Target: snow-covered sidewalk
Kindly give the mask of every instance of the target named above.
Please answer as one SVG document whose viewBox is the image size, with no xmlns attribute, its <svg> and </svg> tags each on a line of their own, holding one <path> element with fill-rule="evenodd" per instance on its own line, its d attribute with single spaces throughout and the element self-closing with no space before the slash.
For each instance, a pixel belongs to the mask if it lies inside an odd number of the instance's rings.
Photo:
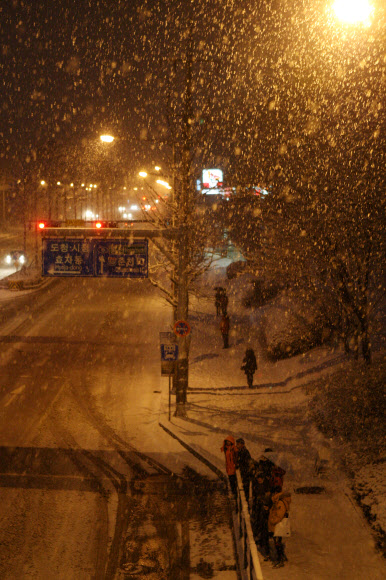
<svg viewBox="0 0 386 580">
<path fill-rule="evenodd" d="M 274 363 L 266 361 L 259 351 L 256 329 L 247 310 L 242 307 L 235 283 L 229 284 L 228 291 L 230 298 L 229 313 L 233 325 L 230 335 L 230 348 L 223 350 L 212 298 L 214 285 L 226 285 L 228 281 L 218 278 L 207 285 L 208 290 L 191 303 L 192 338 L 190 356 L 187 419 L 173 417 L 175 396 L 171 396 L 172 405 L 170 421 L 168 403 L 168 380 L 162 379 L 162 393 L 159 424 L 201 460 L 206 474 L 208 465 L 212 468 L 214 476 L 225 473 L 224 457 L 220 450 L 224 437 L 229 434 L 244 438 L 252 457 L 257 459 L 267 446 L 273 448 L 287 472 L 284 487 L 292 493 L 291 517 L 293 533 L 287 544 L 288 565 L 281 569 L 273 569 L 269 563 L 262 562 L 264 579 L 283 578 L 290 580 L 323 580 L 340 578 L 350 580 L 376 580 L 386 577 L 386 563 L 376 550 L 374 538 L 368 523 L 353 499 L 349 482 L 339 466 L 339 447 L 332 441 L 325 440 L 309 419 L 307 409 L 310 394 L 307 384 L 345 363 L 343 354 L 319 347 L 309 353 Z M 255 348 L 259 362 L 259 369 L 254 378 L 254 389 L 247 389 L 245 376 L 240 368 L 246 347 Z M 329 460 L 325 471 L 317 475 L 315 471 L 315 459 L 318 453 Z M 302 493 L 302 488 L 321 487 L 325 490 L 318 494 Z M 219 277 L 225 273 L 218 270 Z"/>
<path fill-rule="evenodd" d="M 247 447 L 254 458 L 258 458 L 267 446 L 273 447 L 287 468 L 285 488 L 292 492 L 291 518 L 293 534 L 287 543 L 288 564 L 282 569 L 272 569 L 268 563 L 262 562 L 264 579 L 284 578 L 288 580 L 333 579 L 340 578 L 349 580 L 378 579 L 384 578 L 386 573 L 385 562 L 375 550 L 374 543 L 369 526 L 358 507 L 354 503 L 346 480 L 333 461 L 333 448 L 331 455 L 331 463 L 324 474 L 317 476 L 314 469 L 314 461 L 318 446 L 329 443 L 321 441 L 304 415 L 304 404 L 308 395 L 295 378 L 286 388 L 254 390 L 242 389 L 229 392 L 213 388 L 209 391 L 189 392 L 188 419 L 182 419 L 172 416 L 168 421 L 168 387 L 164 381 L 159 423 L 171 436 L 176 438 L 201 460 L 206 474 L 208 465 L 212 467 L 214 473 L 225 474 L 223 454 L 219 451 L 224 437 L 229 434 L 244 437 Z M 308 486 L 324 487 L 325 491 L 318 495 L 299 493 L 295 490 Z"/>
<path fill-rule="evenodd" d="M 280 578 L 291 580 L 324 580 L 340 578 L 344 580 L 376 580 L 386 577 L 386 562 L 376 550 L 370 526 L 353 500 L 348 481 L 339 467 L 339 447 L 332 441 L 326 441 L 316 430 L 308 416 L 309 383 L 345 363 L 342 353 L 324 348 L 315 349 L 306 354 L 273 363 L 265 359 L 259 348 L 258 331 L 253 312 L 240 306 L 241 281 L 226 281 L 223 267 L 212 271 L 191 302 L 190 319 L 192 330 L 189 373 L 189 388 L 186 420 L 173 417 L 175 398 L 172 394 L 171 421 L 168 417 L 168 378 L 160 378 L 161 394 L 153 398 L 154 407 L 147 409 L 149 416 L 159 412 L 159 424 L 170 436 L 170 449 L 166 449 L 162 442 L 162 452 L 168 467 L 179 473 L 185 454 L 179 454 L 179 461 L 173 461 L 173 449 L 176 437 L 185 447 L 187 456 L 193 453 L 198 459 L 194 465 L 206 476 L 212 472 L 215 479 L 220 473 L 225 477 L 224 459 L 220 449 L 225 435 L 242 436 L 253 457 L 258 458 L 266 447 L 272 447 L 287 470 L 284 487 L 292 493 L 291 517 L 293 534 L 287 542 L 288 565 L 281 569 L 272 569 L 269 564 L 261 562 L 265 580 Z M 231 321 L 230 348 L 224 350 L 213 303 L 213 288 L 217 285 L 228 285 L 229 311 Z M 252 346 L 258 357 L 259 368 L 254 378 L 254 389 L 247 389 L 245 376 L 240 367 L 246 348 Z M 329 459 L 326 471 L 318 476 L 314 470 L 315 456 L 322 450 Z M 300 493 L 298 489 L 311 486 L 323 487 L 324 491 L 318 495 Z M 11 300 L 24 293 L 3 290 L 3 300 Z M 160 444 L 156 437 L 148 442 L 150 452 L 158 453 Z M 223 572 L 221 577 L 234 577 L 235 572 Z M 382 495 L 377 501 L 385 501 Z"/>
</svg>

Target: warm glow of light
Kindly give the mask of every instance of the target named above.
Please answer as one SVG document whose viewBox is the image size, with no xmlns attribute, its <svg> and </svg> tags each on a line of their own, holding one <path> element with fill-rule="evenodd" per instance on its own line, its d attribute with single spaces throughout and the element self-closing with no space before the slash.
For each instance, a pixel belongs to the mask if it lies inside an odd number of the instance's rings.
<svg viewBox="0 0 386 580">
<path fill-rule="evenodd" d="M 373 11 L 373 8 L 368 0 L 335 0 L 333 7 L 336 16 L 342 21 L 349 24 L 362 23 L 368 25 L 370 17 Z"/>
<path fill-rule="evenodd" d="M 161 167 L 157 166 L 155 166 L 155 170 L 158 171 L 162 170 L 161 169 Z"/>
<path fill-rule="evenodd" d="M 61 183 L 59 180 L 57 183 L 58 186 L 62 184 Z"/>
<path fill-rule="evenodd" d="M 44 222 L 40 222 L 38 225 L 38 226 L 40 229 L 44 229 L 45 225 L 45 224 Z"/>
<path fill-rule="evenodd" d="M 103 226 L 102 225 L 100 222 L 96 222 L 95 227 L 99 229 Z"/>
<path fill-rule="evenodd" d="M 156 182 L 161 185 L 167 188 L 168 189 L 172 189 L 172 188 L 169 184 L 168 182 L 161 180 L 157 180 Z"/>
<path fill-rule="evenodd" d="M 43 179 L 40 183 L 41 185 L 45 185 L 46 183 Z"/>
<path fill-rule="evenodd" d="M 70 187 L 74 187 L 74 184 L 72 183 L 71 182 Z"/>
<path fill-rule="evenodd" d="M 148 176 L 146 175 L 148 175 L 146 171 L 140 171 L 139 174 L 139 176 L 144 177 L 144 178 Z"/>
<path fill-rule="evenodd" d="M 100 138 L 101 141 L 105 143 L 110 143 L 114 141 L 114 137 L 110 135 L 101 135 Z"/>
</svg>

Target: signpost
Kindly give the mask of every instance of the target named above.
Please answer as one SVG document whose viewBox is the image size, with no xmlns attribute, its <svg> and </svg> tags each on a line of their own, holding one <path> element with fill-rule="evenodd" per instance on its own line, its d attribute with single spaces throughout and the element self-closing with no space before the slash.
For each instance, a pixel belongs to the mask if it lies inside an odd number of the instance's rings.
<svg viewBox="0 0 386 580">
<path fill-rule="evenodd" d="M 47 238 L 43 238 L 42 243 L 42 276 L 74 276 L 81 277 L 94 275 L 93 258 L 91 240 L 75 238 L 51 239 Z"/>
<path fill-rule="evenodd" d="M 148 276 L 148 244 L 147 240 L 136 240 L 131 242 L 124 240 L 95 240 L 95 276 L 120 277 L 140 278 Z"/>
<path fill-rule="evenodd" d="M 174 333 L 179 337 L 184 337 L 190 334 L 191 328 L 188 322 L 183 320 L 180 320 L 175 322 L 174 327 Z"/>
<path fill-rule="evenodd" d="M 161 363 L 161 376 L 165 376 L 165 375 L 169 377 L 169 420 L 170 422 L 171 399 L 171 377 L 174 371 L 175 363 L 178 359 L 178 347 L 174 333 L 170 332 L 160 332 Z"/>
<path fill-rule="evenodd" d="M 44 237 L 42 241 L 42 276 L 74 276 L 81 277 L 86 276 L 101 277 L 144 278 L 148 277 L 148 240 L 144 239 L 135 240 L 115 239 L 73 238 L 52 238 Z"/>
</svg>

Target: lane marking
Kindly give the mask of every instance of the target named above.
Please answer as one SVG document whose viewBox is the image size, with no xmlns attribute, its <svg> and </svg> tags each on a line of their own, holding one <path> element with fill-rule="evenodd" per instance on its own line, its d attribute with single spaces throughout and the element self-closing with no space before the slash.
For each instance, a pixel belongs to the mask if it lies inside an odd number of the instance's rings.
<svg viewBox="0 0 386 580">
<path fill-rule="evenodd" d="M 10 405 L 16 397 L 17 398 L 24 390 L 26 385 L 21 385 L 21 386 L 15 389 L 10 393 L 10 397 L 8 401 L 4 405 L 4 407 L 6 407 Z"/>
</svg>

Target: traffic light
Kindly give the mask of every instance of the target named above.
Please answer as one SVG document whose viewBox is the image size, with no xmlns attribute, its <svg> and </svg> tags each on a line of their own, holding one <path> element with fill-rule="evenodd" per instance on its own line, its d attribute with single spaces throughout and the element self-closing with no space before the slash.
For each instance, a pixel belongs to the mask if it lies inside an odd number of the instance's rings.
<svg viewBox="0 0 386 580">
<path fill-rule="evenodd" d="M 49 228 L 57 228 L 62 226 L 62 224 L 60 221 L 46 220 L 41 220 L 37 222 L 37 229 L 44 230 L 42 229 Z"/>
<path fill-rule="evenodd" d="M 99 220 L 97 220 L 93 222 L 92 227 L 98 229 L 113 228 L 117 228 L 117 222 L 111 221 Z"/>
</svg>

